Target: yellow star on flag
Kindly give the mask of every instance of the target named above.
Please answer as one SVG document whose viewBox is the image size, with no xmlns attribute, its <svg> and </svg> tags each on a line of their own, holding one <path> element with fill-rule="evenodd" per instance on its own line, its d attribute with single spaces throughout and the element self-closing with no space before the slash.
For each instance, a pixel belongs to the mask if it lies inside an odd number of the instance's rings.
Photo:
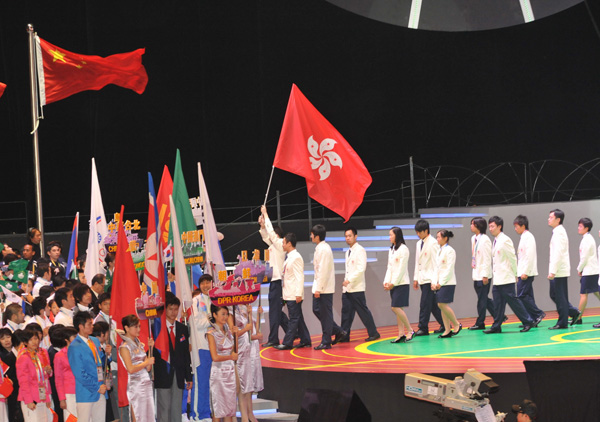
<svg viewBox="0 0 600 422">
<path fill-rule="evenodd" d="M 64 54 L 57 50 L 51 50 L 50 52 L 53 56 L 53 62 L 55 62 L 58 60 L 62 61 L 62 62 L 66 63 L 65 59 L 64 61 L 65 54 Z"/>
</svg>

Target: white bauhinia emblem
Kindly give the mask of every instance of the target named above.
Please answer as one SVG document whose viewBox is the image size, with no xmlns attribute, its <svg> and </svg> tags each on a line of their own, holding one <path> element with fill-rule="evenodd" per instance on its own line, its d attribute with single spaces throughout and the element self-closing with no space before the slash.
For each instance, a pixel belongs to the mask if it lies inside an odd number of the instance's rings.
<svg viewBox="0 0 600 422">
<path fill-rule="evenodd" d="M 332 151 L 337 142 L 335 140 L 328 138 L 325 139 L 319 144 L 314 140 L 312 134 L 308 139 L 308 149 L 312 157 L 309 157 L 311 163 L 311 167 L 313 170 L 318 168 L 321 181 L 326 179 L 330 176 L 331 170 L 331 166 L 336 166 L 342 169 L 342 161 L 340 157 L 336 152 Z"/>
</svg>

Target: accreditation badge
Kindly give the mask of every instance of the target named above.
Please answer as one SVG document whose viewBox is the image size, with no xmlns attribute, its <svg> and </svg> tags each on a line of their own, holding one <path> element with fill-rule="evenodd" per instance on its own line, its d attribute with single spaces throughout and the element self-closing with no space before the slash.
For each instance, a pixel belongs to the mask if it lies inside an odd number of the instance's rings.
<svg viewBox="0 0 600 422">
<path fill-rule="evenodd" d="M 40 402 L 45 402 L 46 400 L 46 390 L 45 386 L 41 385 L 38 386 L 39 398 Z"/>
<path fill-rule="evenodd" d="M 100 366 L 98 366 L 97 369 L 98 376 L 98 380 L 99 382 L 103 382 L 104 380 L 104 375 L 103 368 Z"/>
</svg>

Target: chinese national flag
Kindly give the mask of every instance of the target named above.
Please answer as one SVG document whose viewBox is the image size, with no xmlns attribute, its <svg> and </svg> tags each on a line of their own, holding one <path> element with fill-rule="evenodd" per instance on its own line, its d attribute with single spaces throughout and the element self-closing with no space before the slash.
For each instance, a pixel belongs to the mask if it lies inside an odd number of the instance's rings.
<svg viewBox="0 0 600 422">
<path fill-rule="evenodd" d="M 6 87 L 6 84 L 0 82 L 0 97 L 2 96 Z"/>
<path fill-rule="evenodd" d="M 135 269 L 132 256 L 129 250 L 129 242 L 127 238 L 123 227 L 124 209 L 122 205 L 118 227 L 118 238 L 112 289 L 111 316 L 116 323 L 118 329 L 123 329 L 122 322 L 122 318 L 130 314 L 137 315 L 135 300 L 141 296 L 141 291 L 140 284 L 137 273 Z M 118 400 L 120 408 L 128 405 L 127 390 L 128 375 L 126 370 L 120 359 L 118 359 Z M 139 340 L 146 345 L 148 344 L 148 335 L 149 331 L 148 322 L 141 321 L 140 326 L 141 330 Z M 117 347 L 121 346 L 122 340 L 117 335 Z"/>
<path fill-rule="evenodd" d="M 41 57 L 43 61 L 43 72 L 38 71 L 40 79 L 40 86 L 44 88 L 41 94 L 41 104 L 45 105 L 65 98 L 79 92 L 87 90 L 98 90 L 109 84 L 113 84 L 133 90 L 139 94 L 143 93 L 148 81 L 148 77 L 142 62 L 142 56 L 146 49 L 138 49 L 132 52 L 117 54 L 106 57 L 84 55 L 73 53 L 53 45 L 38 37 L 39 43 L 38 55 L 41 50 Z"/>
<path fill-rule="evenodd" d="M 294 84 L 292 88 L 273 165 L 275 167 L 305 177 L 309 196 L 341 216 L 347 221 L 362 202 L 366 190 L 373 180 L 360 158 L 340 133 L 323 117 Z"/>
</svg>

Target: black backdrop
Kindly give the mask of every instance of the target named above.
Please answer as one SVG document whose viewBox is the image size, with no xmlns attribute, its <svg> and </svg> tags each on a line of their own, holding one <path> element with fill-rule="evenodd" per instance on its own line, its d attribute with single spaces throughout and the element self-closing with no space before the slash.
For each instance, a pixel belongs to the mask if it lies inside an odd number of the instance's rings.
<svg viewBox="0 0 600 422">
<path fill-rule="evenodd" d="M 600 106 L 600 42 L 584 3 L 558 14 L 524 25 L 495 30 L 461 33 L 433 32 L 398 27 L 360 17 L 321 0 L 211 2 L 186 0 L 174 2 L 140 0 L 120 1 L 65 0 L 58 2 L 35 0 L 7 0 L 0 3 L 0 81 L 9 84 L 0 102 L 0 134 L 4 175 L 1 201 L 26 201 L 32 225 L 34 206 L 26 24 L 32 23 L 41 37 L 70 51 L 101 56 L 147 47 L 144 61 L 150 80 L 143 96 L 111 85 L 99 92 L 81 93 L 46 107 L 40 129 L 44 209 L 45 217 L 69 216 L 61 227 L 54 218 L 46 221 L 47 230 L 69 230 L 74 212 L 89 213 L 90 158 L 96 158 L 106 212 L 115 212 L 123 202 L 127 212 L 147 210 L 146 171 L 152 171 L 157 186 L 164 163 L 173 169 L 176 146 L 183 152 L 183 166 L 190 195 L 198 195 L 196 162 L 201 160 L 213 208 L 262 202 L 292 82 L 297 84 L 309 99 L 349 141 L 371 171 L 406 162 L 411 154 L 417 163 L 472 166 L 503 161 L 530 161 L 546 158 L 561 158 L 581 162 L 599 154 Z M 301 178 L 276 170 L 273 188 L 285 191 L 302 186 Z"/>
</svg>

